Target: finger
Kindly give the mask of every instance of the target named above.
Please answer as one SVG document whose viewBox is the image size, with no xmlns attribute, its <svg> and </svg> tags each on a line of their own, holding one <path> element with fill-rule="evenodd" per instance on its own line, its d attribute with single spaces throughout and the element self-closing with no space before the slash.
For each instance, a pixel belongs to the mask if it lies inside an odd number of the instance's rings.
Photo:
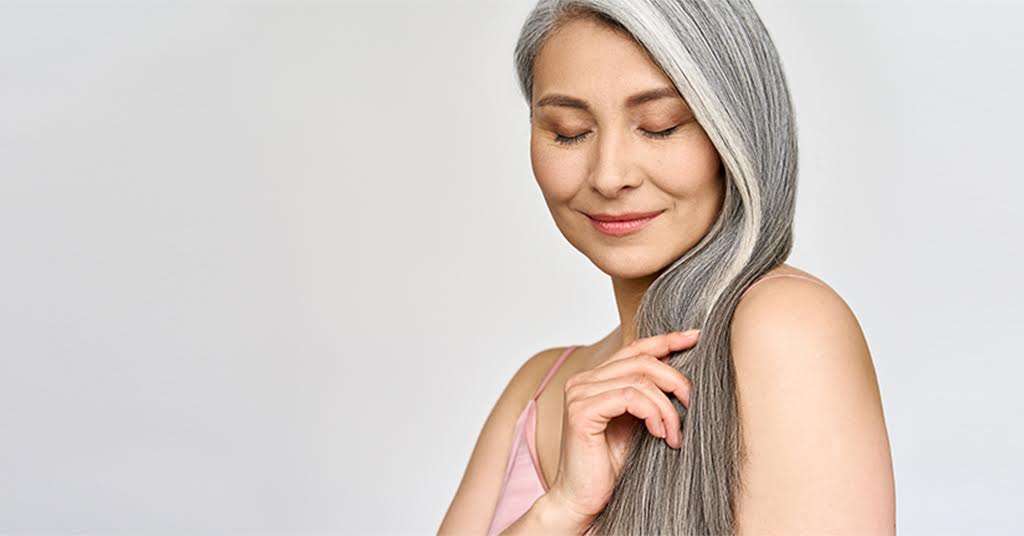
<svg viewBox="0 0 1024 536">
<path fill-rule="evenodd" d="M 570 416 L 570 422 L 577 422 L 577 428 L 586 433 L 595 435 L 604 433 L 610 420 L 621 415 L 628 413 L 644 421 L 648 430 L 657 437 L 664 438 L 665 434 L 657 405 L 640 391 L 632 387 L 627 386 L 621 388 L 602 392 L 592 397 L 574 400 L 566 406 Z"/>
<path fill-rule="evenodd" d="M 601 381 L 620 376 L 627 376 L 633 374 L 646 374 L 661 390 L 673 393 L 688 409 L 693 387 L 692 383 L 683 373 L 667 363 L 647 354 L 644 354 L 602 364 L 584 373 L 581 383 Z"/>
<path fill-rule="evenodd" d="M 681 418 L 678 412 L 668 398 L 649 377 L 639 374 L 620 376 L 601 381 L 582 384 L 574 387 L 567 395 L 567 400 L 583 399 L 592 397 L 603 392 L 617 390 L 626 387 L 633 387 L 654 402 L 658 409 L 661 420 L 667 433 L 666 441 L 672 446 L 678 448 L 681 444 L 682 439 L 680 429 Z"/>
<path fill-rule="evenodd" d="M 640 354 L 648 354 L 659 358 L 693 346 L 699 340 L 699 330 L 689 330 L 685 332 L 672 332 L 635 340 L 612 355 L 604 362 L 610 362 L 620 360 Z"/>
</svg>

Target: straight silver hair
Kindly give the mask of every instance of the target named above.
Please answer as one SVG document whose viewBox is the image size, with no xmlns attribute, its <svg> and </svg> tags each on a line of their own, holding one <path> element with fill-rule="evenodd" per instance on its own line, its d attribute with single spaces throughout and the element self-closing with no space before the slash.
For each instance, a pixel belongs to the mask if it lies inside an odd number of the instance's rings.
<svg viewBox="0 0 1024 536">
<path fill-rule="evenodd" d="M 700 242 L 661 271 L 644 295 L 635 319 L 638 338 L 695 327 L 703 330 L 697 346 L 672 355 L 667 362 L 693 380 L 694 390 L 689 410 L 669 396 L 682 417 L 683 448 L 674 451 L 638 425 L 625 464 L 608 503 L 588 528 L 587 534 L 620 535 L 630 534 L 713 535 L 734 534 L 735 495 L 742 485 L 739 470 L 746 456 L 741 434 L 730 344 L 730 324 L 741 293 L 757 279 L 787 259 L 791 249 L 797 173 L 797 134 L 791 98 L 777 51 L 763 24 L 749 0 L 539 0 L 523 25 L 514 56 L 520 89 L 532 111 L 533 63 L 544 41 L 566 21 L 588 16 L 632 37 L 673 82 L 720 155 L 726 189 L 719 217 Z"/>
</svg>

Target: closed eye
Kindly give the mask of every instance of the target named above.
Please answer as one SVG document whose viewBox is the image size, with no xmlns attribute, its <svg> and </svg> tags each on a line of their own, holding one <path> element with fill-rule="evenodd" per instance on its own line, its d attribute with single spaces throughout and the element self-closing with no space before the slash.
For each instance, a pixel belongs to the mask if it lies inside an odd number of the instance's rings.
<svg viewBox="0 0 1024 536">
<path fill-rule="evenodd" d="M 587 131 L 575 136 L 563 136 L 557 133 L 555 137 L 555 142 L 564 145 L 573 145 L 581 142 L 591 132 Z M 661 131 L 653 132 L 641 129 L 645 136 L 654 139 L 664 139 L 668 137 L 678 129 L 680 125 L 677 125 Z"/>
<path fill-rule="evenodd" d="M 582 141 L 586 136 L 590 132 L 585 132 L 578 135 L 569 137 L 556 134 L 555 139 L 556 143 L 564 145 L 573 145 L 578 143 Z"/>
<path fill-rule="evenodd" d="M 668 137 L 678 129 L 680 125 L 677 125 L 670 128 L 661 131 L 655 132 L 651 132 L 644 130 L 645 135 L 657 139 L 662 139 Z"/>
</svg>

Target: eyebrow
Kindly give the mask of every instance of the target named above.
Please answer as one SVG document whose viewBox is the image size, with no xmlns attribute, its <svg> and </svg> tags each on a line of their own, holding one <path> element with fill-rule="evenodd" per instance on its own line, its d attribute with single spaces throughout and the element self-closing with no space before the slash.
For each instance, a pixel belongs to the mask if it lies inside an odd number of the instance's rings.
<svg viewBox="0 0 1024 536">
<path fill-rule="evenodd" d="M 630 108 L 638 106 L 645 103 L 664 98 L 679 97 L 677 90 L 671 87 L 662 87 L 643 91 L 627 98 L 624 103 L 625 107 Z M 589 104 L 584 100 L 561 94 L 550 94 L 539 99 L 535 105 L 536 107 L 547 106 L 557 106 L 578 109 L 588 112 L 592 112 Z"/>
</svg>

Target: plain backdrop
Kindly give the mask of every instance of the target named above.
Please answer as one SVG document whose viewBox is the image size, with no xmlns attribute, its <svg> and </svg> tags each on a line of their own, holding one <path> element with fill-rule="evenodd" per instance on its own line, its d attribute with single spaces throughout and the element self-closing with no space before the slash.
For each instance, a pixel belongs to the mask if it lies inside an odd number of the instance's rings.
<svg viewBox="0 0 1024 536">
<path fill-rule="evenodd" d="M 532 1 L 416 2 L 2 2 L 0 14 L 0 533 L 434 534 L 462 475 L 480 427 L 505 383 L 525 359 L 546 347 L 595 342 L 618 323 L 609 279 L 566 242 L 552 222 L 530 169 L 528 111 L 514 80 L 512 48 Z M 904 535 L 1021 534 L 1024 496 L 1022 372 L 1022 165 L 1022 3 L 978 1 L 755 1 L 783 59 L 798 113 L 801 154 L 795 248 L 789 262 L 826 280 L 853 308 L 867 336 L 880 382 L 895 467 L 899 532 Z"/>
</svg>

